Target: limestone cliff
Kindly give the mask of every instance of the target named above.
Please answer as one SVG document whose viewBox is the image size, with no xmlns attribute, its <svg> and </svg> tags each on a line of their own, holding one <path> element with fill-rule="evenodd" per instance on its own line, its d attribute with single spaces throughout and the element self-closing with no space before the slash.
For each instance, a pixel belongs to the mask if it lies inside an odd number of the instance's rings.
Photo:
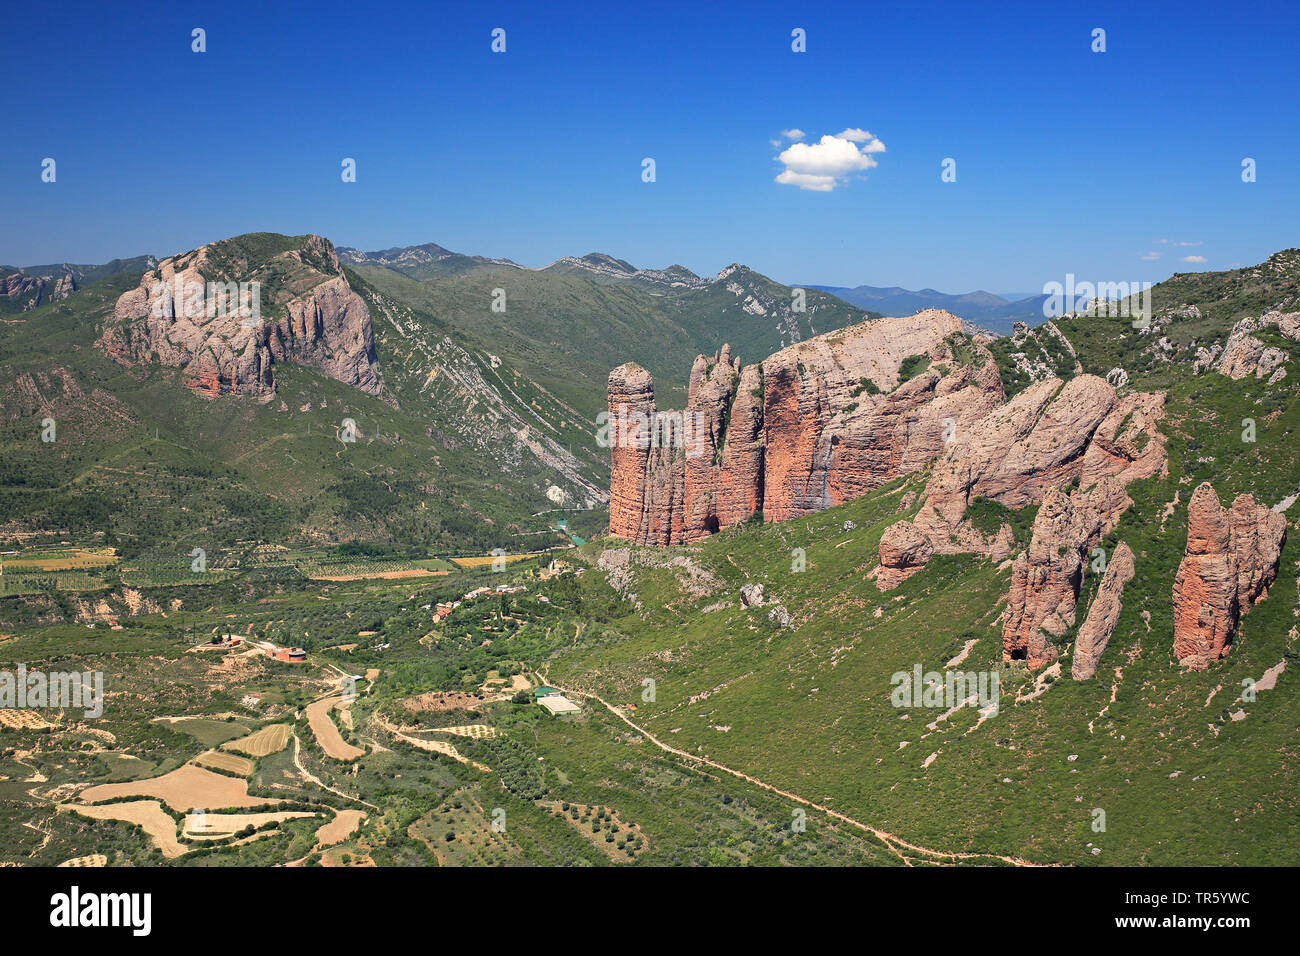
<svg viewBox="0 0 1300 956">
<path fill-rule="evenodd" d="M 120 296 L 97 344 L 122 364 L 156 362 L 184 370 L 183 382 L 198 394 L 211 399 L 225 394 L 251 394 L 267 402 L 275 393 L 273 364 L 286 362 L 314 368 L 331 377 L 375 395 L 383 389 L 368 308 L 346 281 L 331 243 L 317 235 L 294 238 L 253 236 L 219 242 L 167 260 L 143 275 L 139 286 Z"/>
</svg>

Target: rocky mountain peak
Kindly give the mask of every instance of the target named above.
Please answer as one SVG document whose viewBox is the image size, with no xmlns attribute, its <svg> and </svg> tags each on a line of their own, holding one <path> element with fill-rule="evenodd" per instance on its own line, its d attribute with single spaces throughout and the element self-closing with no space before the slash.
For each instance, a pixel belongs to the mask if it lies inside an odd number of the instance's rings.
<svg viewBox="0 0 1300 956">
<path fill-rule="evenodd" d="M 215 243 L 166 259 L 142 275 L 139 286 L 121 295 L 97 345 L 122 364 L 157 362 L 184 370 L 184 384 L 208 399 L 227 394 L 252 394 L 267 402 L 275 393 L 272 365 L 283 361 L 315 368 L 342 382 L 377 395 L 383 388 L 368 308 L 346 281 L 333 243 L 317 234 L 293 238 L 268 234 L 253 234 Z"/>
</svg>

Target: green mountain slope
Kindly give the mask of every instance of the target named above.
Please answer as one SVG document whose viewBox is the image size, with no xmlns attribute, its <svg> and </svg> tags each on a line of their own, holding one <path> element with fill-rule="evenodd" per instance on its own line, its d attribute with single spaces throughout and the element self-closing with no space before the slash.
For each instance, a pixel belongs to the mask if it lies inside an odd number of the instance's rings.
<svg viewBox="0 0 1300 956">
<path fill-rule="evenodd" d="M 849 504 L 787 523 L 739 528 L 685 549 L 629 549 L 609 540 L 587 545 L 586 606 L 604 609 L 586 620 L 604 636 L 595 646 L 557 649 L 545 676 L 558 685 L 637 705 L 635 721 L 655 737 L 923 845 L 1067 864 L 1296 864 L 1297 845 L 1284 837 L 1299 813 L 1297 744 L 1300 721 L 1299 534 L 1291 533 L 1271 595 L 1243 616 L 1232 654 L 1203 673 L 1183 673 L 1173 655 L 1170 593 L 1186 539 L 1187 500 L 1198 481 L 1210 479 L 1225 500 L 1245 491 L 1272 505 L 1300 488 L 1300 404 L 1296 388 L 1237 383 L 1212 375 L 1175 386 L 1168 406 L 1169 475 L 1130 487 L 1135 504 L 1103 544 L 1108 553 L 1125 540 L 1138 556 L 1119 622 L 1093 681 L 1049 680 L 1042 695 L 1027 699 L 1039 678 L 1002 661 L 1000 617 L 1010 568 L 972 557 L 939 558 L 895 592 L 882 595 L 867 578 L 882 531 L 899 519 L 902 496 L 924 482 L 896 483 Z M 977 707 L 894 708 L 894 674 L 944 670 L 971 643 L 957 670 L 998 674 L 1002 698 L 998 714 L 982 720 Z M 1242 701 L 1243 680 L 1257 680 L 1284 664 L 1275 687 Z M 769 602 L 742 608 L 738 593 L 745 584 L 763 584 Z M 1254 415 L 1260 422 L 1256 443 L 1240 442 L 1241 420 Z M 1077 620 L 1084 619 L 1099 577 L 1088 576 Z M 772 601 L 787 609 L 792 628 L 772 618 Z M 1105 810 L 1106 831 L 1093 831 L 1095 809 Z M 654 700 L 641 695 L 647 678 L 655 683 Z"/>
<path fill-rule="evenodd" d="M 118 295 L 139 283 L 139 274 L 123 272 L 0 324 L 0 441 L 6 451 L 0 466 L 1 537 L 13 543 L 68 539 L 116 546 L 125 555 L 147 554 L 177 560 L 196 546 L 214 550 L 265 541 L 289 546 L 363 540 L 415 554 L 530 548 L 560 539 L 544 533 L 553 520 L 535 512 L 600 504 L 602 459 L 583 418 L 507 366 L 494 367 L 485 353 L 454 340 L 429 317 L 386 302 L 363 284 L 390 393 L 374 398 L 313 371 L 288 365 L 277 366 L 277 396 L 267 404 L 233 396 L 207 402 L 184 387 L 177 370 L 149 362 L 123 368 L 94 345 Z M 295 240 L 262 236 L 216 247 L 231 254 L 231 276 L 256 268 L 261 246 L 277 249 Z M 346 444 L 337 440 L 344 417 L 357 421 L 358 441 Z M 55 420 L 55 441 L 41 441 L 42 420 Z"/>
<path fill-rule="evenodd" d="M 714 353 L 725 342 L 745 361 L 756 361 L 792 342 L 859 322 L 873 315 L 815 289 L 805 289 L 800 309 L 794 291 L 740 265 L 729 266 L 716 277 L 702 278 L 677 265 L 664 270 L 639 270 L 625 261 L 598 253 L 563 260 L 537 271 L 505 261 L 461 256 L 431 245 L 369 253 L 343 250 L 340 257 L 366 282 L 396 300 L 426 312 L 509 361 L 576 408 L 593 417 L 604 408 L 608 370 L 631 359 L 651 370 L 668 391 L 681 390 L 695 355 Z"/>
<path fill-rule="evenodd" d="M 602 636 L 585 647 L 557 648 L 544 675 L 558 686 L 637 706 L 635 722 L 659 740 L 925 846 L 1064 864 L 1295 864 L 1300 858 L 1287 834 L 1299 815 L 1297 743 L 1300 737 L 1300 546 L 1294 502 L 1300 488 L 1300 344 L 1271 326 L 1255 332 L 1290 374 L 1228 378 L 1196 359 L 1227 343 L 1239 320 L 1296 306 L 1297 256 L 1282 252 L 1255 269 L 1175 278 L 1155 290 L 1155 314 L 1147 328 L 1134 328 L 1132 317 L 1072 316 L 991 344 L 1010 393 L 1051 374 L 1108 373 L 1125 388 L 1167 390 L 1168 473 L 1129 486 L 1134 503 L 1101 545 L 1109 555 L 1122 540 L 1136 555 L 1136 576 L 1124 592 L 1122 613 L 1093 680 L 1069 679 L 1072 643 L 1093 599 L 1101 575 L 1086 571 L 1075 625 L 1059 638 L 1062 678 L 1002 662 L 1001 618 L 1011 567 L 973 556 L 938 557 L 896 591 L 881 594 L 869 579 L 884 529 L 915 512 L 925 473 L 881 488 L 852 503 L 788 523 L 735 527 L 690 548 L 644 549 L 605 539 L 581 549 L 591 571 L 583 578 L 585 625 Z M 1187 505 L 1194 487 L 1209 480 L 1225 502 L 1244 492 L 1288 514 L 1292 526 L 1270 594 L 1241 617 L 1231 654 L 1202 673 L 1184 672 L 1173 652 L 1172 584 L 1187 541 Z M 916 669 L 997 674 L 1001 690 L 1000 709 L 894 706 L 894 677 Z M 743 607 L 740 588 L 759 583 L 766 589 L 764 605 Z"/>
</svg>

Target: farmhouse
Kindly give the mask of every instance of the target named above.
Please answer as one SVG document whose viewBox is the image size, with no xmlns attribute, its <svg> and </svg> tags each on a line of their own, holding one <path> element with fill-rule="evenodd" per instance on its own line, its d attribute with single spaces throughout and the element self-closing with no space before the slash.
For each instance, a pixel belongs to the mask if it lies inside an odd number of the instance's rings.
<svg viewBox="0 0 1300 956">
<path fill-rule="evenodd" d="M 299 647 L 282 648 L 269 641 L 253 642 L 261 651 L 274 660 L 291 663 L 303 663 L 307 660 L 305 650 Z"/>
</svg>

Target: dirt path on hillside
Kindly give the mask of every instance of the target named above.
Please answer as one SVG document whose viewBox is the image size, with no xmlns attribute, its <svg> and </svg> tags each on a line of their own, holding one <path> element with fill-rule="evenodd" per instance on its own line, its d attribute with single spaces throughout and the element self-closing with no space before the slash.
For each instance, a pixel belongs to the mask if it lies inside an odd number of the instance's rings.
<svg viewBox="0 0 1300 956">
<path fill-rule="evenodd" d="M 635 723 L 616 707 L 596 695 L 563 688 L 553 682 L 547 683 L 566 694 L 596 701 L 660 749 L 689 761 L 723 772 L 836 819 L 876 837 L 907 866 L 913 865 L 913 860 L 904 854 L 904 850 L 923 858 L 917 862 L 940 863 L 945 861 L 994 860 L 1017 866 L 1037 866 L 1041 865 L 1016 857 L 991 853 L 979 853 L 936 850 L 908 842 L 893 834 L 857 820 L 835 810 L 726 766 L 706 757 L 701 757 L 663 743 L 644 728 Z"/>
</svg>

